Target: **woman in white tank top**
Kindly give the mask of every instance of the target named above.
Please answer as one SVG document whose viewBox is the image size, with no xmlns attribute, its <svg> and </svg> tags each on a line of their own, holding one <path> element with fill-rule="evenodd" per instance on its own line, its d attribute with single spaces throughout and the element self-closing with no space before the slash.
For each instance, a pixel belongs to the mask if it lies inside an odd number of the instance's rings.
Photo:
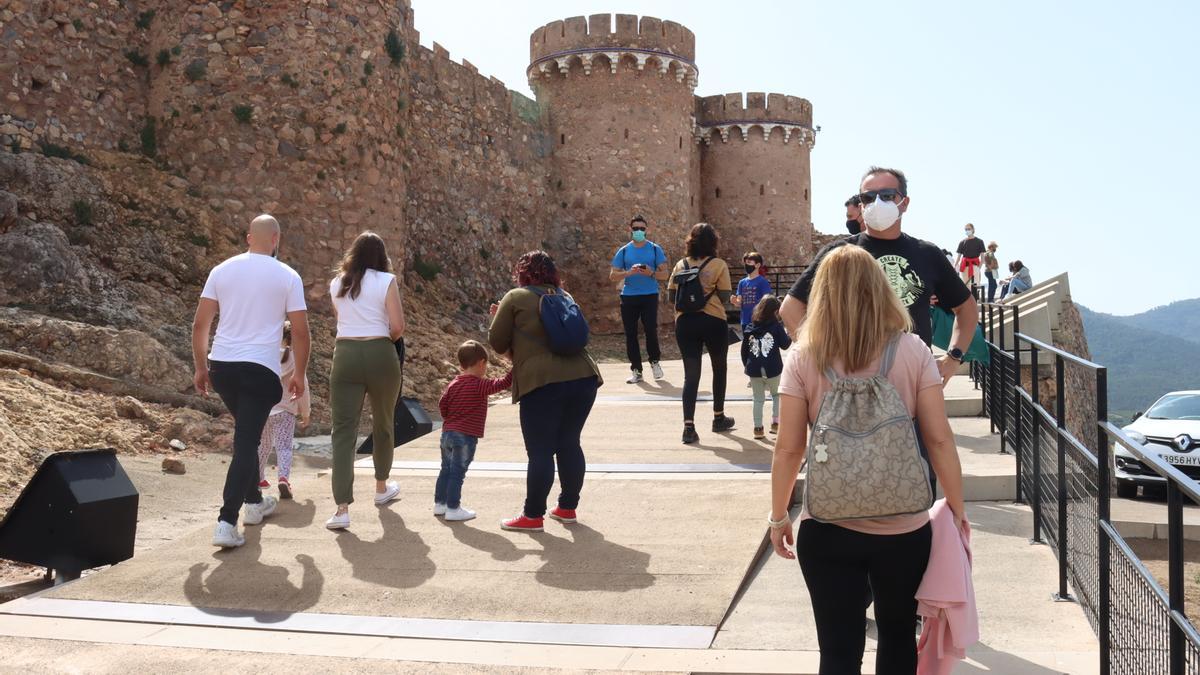
<svg viewBox="0 0 1200 675">
<path fill-rule="evenodd" d="M 352 491 L 357 430 L 365 395 L 370 398 L 373 423 L 374 460 L 376 484 L 375 504 L 386 504 L 398 496 L 399 486 L 389 479 L 394 447 L 393 429 L 394 409 L 399 394 L 401 368 L 393 342 L 404 335 L 405 320 L 397 282 L 382 239 L 371 231 L 358 236 L 344 257 L 336 277 L 330 282 L 330 292 L 337 321 L 337 333 L 330 377 L 330 406 L 332 418 L 332 484 L 337 511 L 325 524 L 330 529 L 346 529 L 350 524 L 348 509 L 353 499 Z"/>
</svg>

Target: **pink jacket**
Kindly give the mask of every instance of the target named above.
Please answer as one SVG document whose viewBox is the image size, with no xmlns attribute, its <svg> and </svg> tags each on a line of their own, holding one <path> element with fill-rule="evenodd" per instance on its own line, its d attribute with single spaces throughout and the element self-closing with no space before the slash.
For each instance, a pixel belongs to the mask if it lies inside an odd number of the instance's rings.
<svg viewBox="0 0 1200 675">
<path fill-rule="evenodd" d="M 939 499 L 930 510 L 932 539 L 929 563 L 916 595 L 918 614 L 924 618 L 923 627 L 918 644 L 918 675 L 943 675 L 951 673 L 957 662 L 965 657 L 966 648 L 979 640 L 978 616 L 971 573 L 970 526 L 964 519 L 961 530 L 955 527 L 954 515 L 944 499 Z"/>
</svg>

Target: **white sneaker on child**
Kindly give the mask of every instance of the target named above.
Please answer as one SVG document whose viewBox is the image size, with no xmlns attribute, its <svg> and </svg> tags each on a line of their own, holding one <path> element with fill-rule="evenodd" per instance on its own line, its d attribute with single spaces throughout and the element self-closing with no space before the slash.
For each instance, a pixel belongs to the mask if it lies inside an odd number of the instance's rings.
<svg viewBox="0 0 1200 675">
<path fill-rule="evenodd" d="M 447 510 L 444 517 L 446 521 L 465 521 L 473 519 L 477 516 L 474 511 L 464 508 L 461 505 L 457 508 Z"/>
<path fill-rule="evenodd" d="M 447 511 L 447 506 L 445 503 L 435 502 L 433 509 L 433 514 L 436 516 L 442 516 L 446 515 Z"/>
</svg>

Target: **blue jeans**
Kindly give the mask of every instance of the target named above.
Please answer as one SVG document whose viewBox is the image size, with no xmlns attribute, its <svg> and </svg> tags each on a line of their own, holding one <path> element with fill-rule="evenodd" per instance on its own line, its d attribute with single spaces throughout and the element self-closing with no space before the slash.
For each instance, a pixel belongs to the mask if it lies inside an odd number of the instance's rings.
<svg viewBox="0 0 1200 675">
<path fill-rule="evenodd" d="M 434 503 L 445 503 L 448 509 L 460 508 L 462 486 L 469 466 L 474 459 L 478 438 L 455 431 L 443 431 L 441 438 L 441 468 L 436 481 Z"/>
<path fill-rule="evenodd" d="M 599 383 L 595 375 L 585 378 L 548 384 L 523 395 L 519 400 L 521 428 L 528 458 L 526 499 L 523 510 L 524 515 L 531 518 L 542 518 L 546 511 L 546 502 L 554 483 L 556 464 L 561 489 L 557 505 L 564 510 L 575 510 L 578 505 L 586 471 L 586 463 L 580 440 L 581 433 L 596 398 Z"/>
</svg>

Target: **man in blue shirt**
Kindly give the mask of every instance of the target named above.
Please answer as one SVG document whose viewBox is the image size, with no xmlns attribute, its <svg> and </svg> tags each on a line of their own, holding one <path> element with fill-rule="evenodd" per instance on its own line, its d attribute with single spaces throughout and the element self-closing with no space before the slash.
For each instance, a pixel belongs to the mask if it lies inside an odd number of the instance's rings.
<svg viewBox="0 0 1200 675">
<path fill-rule="evenodd" d="M 763 275 L 764 270 L 763 257 L 760 253 L 751 251 L 742 256 L 747 276 L 739 281 L 736 294 L 732 298 L 733 305 L 740 307 L 741 317 L 740 322 L 743 329 L 751 322 L 751 316 L 756 305 L 763 297 L 772 293 L 772 288 L 768 280 Z"/>
<path fill-rule="evenodd" d="M 611 264 L 610 280 L 621 281 L 621 315 L 626 339 L 627 355 L 631 365 L 631 375 L 627 382 L 633 384 L 643 381 L 641 353 L 638 335 L 638 323 L 641 322 L 646 336 L 646 347 L 653 375 L 656 380 L 662 379 L 664 375 L 659 362 L 660 354 L 657 332 L 657 315 L 659 296 L 659 282 L 668 277 L 667 260 L 662 248 L 646 238 L 647 224 L 643 216 L 637 215 L 630 222 L 631 240 L 616 251 Z"/>
</svg>

